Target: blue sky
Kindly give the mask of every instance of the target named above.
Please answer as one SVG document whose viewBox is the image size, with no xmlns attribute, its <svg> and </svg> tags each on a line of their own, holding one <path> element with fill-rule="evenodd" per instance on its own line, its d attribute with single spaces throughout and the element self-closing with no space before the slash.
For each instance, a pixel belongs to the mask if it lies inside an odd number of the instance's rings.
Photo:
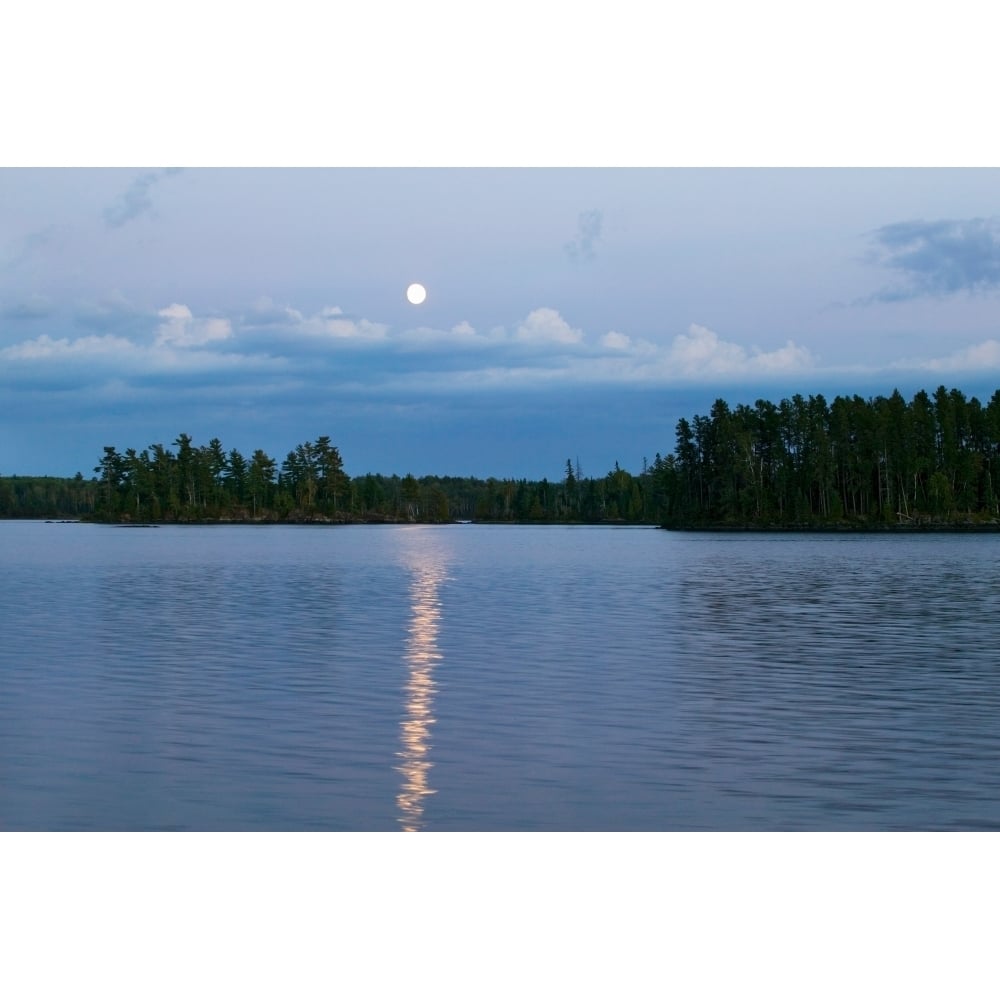
<svg viewBox="0 0 1000 1000">
<path fill-rule="evenodd" d="M 103 449 L 168 444 L 180 434 L 281 458 L 298 443 L 329 434 L 352 472 L 559 478 L 569 457 L 591 476 L 672 451 L 677 418 L 706 412 L 718 396 L 733 403 L 809 392 L 879 394 L 947 384 L 986 397 L 1000 384 L 1000 163 L 991 116 L 993 43 L 974 6 L 958 0 L 947 19 L 909 5 L 845 2 L 832 19 L 777 0 L 750 7 L 727 2 L 672 12 L 668 25 L 637 4 L 573 12 L 517 1 L 488 22 L 445 0 L 414 7 L 391 3 L 323 16 L 292 0 L 281 13 L 248 8 L 235 25 L 225 8 L 183 2 L 127 45 L 120 4 L 58 5 L 59 32 L 47 6 L 11 12 L 0 82 L 7 94 L 0 188 L 0 474 L 90 474 Z M 411 280 L 427 285 L 427 302 L 411 307 L 403 294 Z"/>
<path fill-rule="evenodd" d="M 89 474 L 105 444 L 139 449 L 189 432 L 199 444 L 214 436 L 246 453 L 260 446 L 280 460 L 294 445 L 327 433 L 341 449 L 348 472 L 559 477 L 569 456 L 588 474 L 603 475 L 617 461 L 630 471 L 672 448 L 676 419 L 707 410 L 718 395 L 734 403 L 804 392 L 875 394 L 944 384 L 987 396 L 1000 384 L 1000 172 L 991 169 L 335 168 L 55 169 L 11 168 L 0 171 L 0 389 L 6 401 L 0 443 L 2 474 Z M 412 307 L 403 294 L 410 280 L 426 284 L 427 302 Z"/>
</svg>

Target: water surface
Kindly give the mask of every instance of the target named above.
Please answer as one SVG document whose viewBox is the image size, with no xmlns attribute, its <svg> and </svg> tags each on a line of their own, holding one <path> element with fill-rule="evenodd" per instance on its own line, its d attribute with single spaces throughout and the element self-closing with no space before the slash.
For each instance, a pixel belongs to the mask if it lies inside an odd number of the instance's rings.
<svg viewBox="0 0 1000 1000">
<path fill-rule="evenodd" d="M 713 535 L 612 527 L 424 526 L 165 526 L 147 529 L 0 521 L 0 829 L 637 830 L 1000 829 L 999 536 Z"/>
</svg>

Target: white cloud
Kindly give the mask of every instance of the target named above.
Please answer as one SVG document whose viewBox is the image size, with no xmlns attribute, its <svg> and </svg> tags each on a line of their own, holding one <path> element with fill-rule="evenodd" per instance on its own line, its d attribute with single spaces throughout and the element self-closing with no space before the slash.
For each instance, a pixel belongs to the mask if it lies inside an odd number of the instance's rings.
<svg viewBox="0 0 1000 1000">
<path fill-rule="evenodd" d="M 629 336 L 615 331 L 610 331 L 601 338 L 600 343 L 605 347 L 615 350 L 628 350 L 632 345 L 632 341 Z"/>
<path fill-rule="evenodd" d="M 977 371 L 1000 368 L 1000 341 L 989 339 L 978 344 L 969 346 L 946 356 L 922 361 L 904 361 L 893 367 L 910 368 L 939 372 Z"/>
<path fill-rule="evenodd" d="M 175 303 L 157 312 L 164 321 L 158 327 L 155 342 L 157 346 L 184 347 L 195 347 L 230 338 L 232 334 L 231 321 L 223 318 L 196 319 L 187 306 Z"/>
<path fill-rule="evenodd" d="M 606 333 L 599 338 L 599 346 L 612 353 L 611 358 L 619 370 L 622 363 L 629 358 L 647 364 L 664 355 L 664 347 L 644 338 L 632 336 L 613 330 Z"/>
<path fill-rule="evenodd" d="M 288 335 L 380 346 L 407 353 L 439 353 L 447 348 L 449 362 L 441 377 L 454 380 L 457 372 L 467 365 L 472 377 L 485 366 L 471 354 L 463 362 L 459 351 L 489 352 L 494 361 L 485 377 L 495 380 L 497 371 L 509 371 L 511 379 L 526 378 L 538 360 L 548 354 L 548 364 L 538 364 L 537 377 L 549 380 L 561 373 L 565 379 L 625 381 L 754 374 L 772 374 L 809 369 L 817 363 L 809 351 L 789 340 L 782 347 L 768 351 L 723 340 L 713 331 L 696 323 L 667 345 L 614 330 L 586 339 L 583 330 L 571 326 L 555 308 L 544 306 L 534 309 L 510 332 L 501 325 L 481 333 L 465 319 L 446 329 L 418 327 L 391 333 L 388 325 L 349 317 L 337 306 L 327 306 L 310 316 L 288 306 L 277 306 L 269 299 L 260 299 L 240 331 L 246 335 L 265 327 L 278 328 Z M 421 369 L 419 378 L 428 378 L 429 372 Z"/>
<path fill-rule="evenodd" d="M 372 322 L 366 319 L 354 320 L 324 311 L 318 325 L 306 323 L 306 327 L 309 331 L 339 339 L 363 342 L 381 341 L 385 339 L 389 328 L 388 325 Z"/>
<path fill-rule="evenodd" d="M 571 328 L 556 309 L 542 307 L 532 311 L 518 328 L 515 335 L 515 339 L 526 342 L 571 344 L 580 343 L 583 338 L 582 330 Z"/>
<path fill-rule="evenodd" d="M 693 376 L 702 375 L 735 375 L 749 373 L 775 373 L 799 370 L 814 366 L 815 360 L 809 351 L 789 340 L 784 347 L 768 352 L 753 347 L 750 352 L 740 345 L 720 339 L 714 331 L 697 324 L 691 324 L 687 335 L 677 335 L 667 353 L 666 362 L 670 369 L 677 374 Z"/>
<path fill-rule="evenodd" d="M 82 376 L 89 358 L 90 377 L 106 378 L 115 373 L 174 375 L 186 372 L 204 374 L 242 369 L 285 373 L 305 364 L 311 371 L 327 357 L 339 359 L 329 373 L 340 384 L 381 385 L 411 384 L 448 386 L 643 383 L 793 372 L 816 366 L 810 351 L 791 342 L 771 351 L 727 341 L 705 326 L 695 324 L 669 342 L 655 342 L 615 330 L 585 338 L 582 330 L 571 327 L 555 308 L 543 307 L 532 310 L 512 333 L 500 327 L 481 333 L 465 319 L 446 329 L 414 328 L 390 335 L 388 325 L 347 316 L 339 306 L 327 306 L 311 314 L 261 298 L 235 326 L 228 318 L 196 317 L 188 306 L 176 302 L 160 310 L 153 343 L 142 344 L 113 334 L 57 340 L 45 335 L 0 352 L 26 375 L 29 364 L 37 371 L 53 371 L 60 360 L 68 376 L 73 371 Z M 328 350 L 334 342 L 375 347 L 386 364 L 371 362 L 356 370 L 345 364 L 343 353 Z M 973 359 L 977 364 L 1000 363 L 1000 343 L 988 342 Z M 264 354 L 244 353 L 257 338 Z M 418 365 L 403 356 L 425 355 L 428 360 Z M 308 361 L 295 361 L 304 349 Z M 214 349 L 221 342 L 228 342 L 225 350 Z M 236 333 L 242 350 L 234 350 Z"/>
<path fill-rule="evenodd" d="M 106 380 L 114 374 L 143 375 L 184 374 L 209 374 L 213 372 L 254 371 L 283 371 L 288 368 L 285 359 L 246 354 L 224 353 L 212 350 L 194 351 L 179 349 L 170 344 L 140 345 L 126 338 L 110 334 L 85 336 L 77 338 L 54 338 L 44 334 L 36 338 L 0 349 L 0 360 L 8 364 L 6 375 L 31 378 L 36 375 L 68 377 L 81 384 Z"/>
<path fill-rule="evenodd" d="M 692 324 L 687 335 L 681 334 L 675 338 L 668 355 L 669 363 L 682 374 L 721 374 L 744 368 L 746 363 L 746 351 L 737 344 L 721 341 L 716 333 L 705 327 L 696 324 Z"/>
<path fill-rule="evenodd" d="M 44 334 L 36 338 L 0 350 L 0 357 L 14 361 L 28 361 L 65 358 L 79 360 L 90 358 L 119 358 L 124 354 L 135 354 L 137 349 L 131 341 L 111 335 L 97 336 L 88 336 L 71 340 L 67 338 L 54 339 Z"/>
<path fill-rule="evenodd" d="M 796 345 L 792 340 L 788 340 L 784 346 L 773 351 L 756 353 L 750 358 L 750 363 L 754 370 L 764 372 L 776 372 L 795 371 L 814 367 L 816 362 L 814 357 L 808 349 Z"/>
<path fill-rule="evenodd" d="M 365 343 L 381 341 L 386 339 L 389 328 L 387 324 L 378 323 L 365 319 L 353 319 L 347 316 L 339 306 L 325 306 L 318 312 L 308 316 L 293 307 L 275 305 L 270 298 L 265 297 L 257 300 L 245 325 L 246 329 L 251 331 L 265 327 L 277 327 L 287 334 Z"/>
</svg>

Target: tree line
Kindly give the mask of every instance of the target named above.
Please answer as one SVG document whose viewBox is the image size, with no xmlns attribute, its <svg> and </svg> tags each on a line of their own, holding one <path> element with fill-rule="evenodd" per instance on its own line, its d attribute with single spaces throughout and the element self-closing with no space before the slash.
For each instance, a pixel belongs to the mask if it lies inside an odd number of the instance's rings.
<svg viewBox="0 0 1000 1000">
<path fill-rule="evenodd" d="M 708 414 L 678 420 L 673 451 L 632 474 L 617 465 L 604 476 L 586 478 L 570 459 L 553 480 L 367 474 L 352 478 L 344 472 L 341 454 L 328 435 L 295 446 L 280 463 L 259 449 L 246 456 L 214 439 L 200 446 L 183 432 L 168 447 L 158 443 L 139 451 L 106 446 L 91 478 L 0 477 L 0 517 L 60 517 L 132 522 L 249 521 L 253 522 L 478 521 L 558 523 L 644 523 L 675 527 L 859 527 L 1000 522 L 1000 389 L 987 404 L 941 385 L 932 395 L 921 389 L 908 403 L 897 389 L 888 397 L 837 396 L 830 404 L 821 394 L 735 405 L 718 398 Z"/>
<path fill-rule="evenodd" d="M 106 446 L 91 478 L 17 477 L 0 478 L 0 517 L 67 518 L 138 523 L 229 521 L 266 522 L 375 522 L 414 521 L 439 523 L 456 520 L 562 522 L 656 522 L 651 476 L 634 476 L 617 466 L 603 478 L 584 478 L 568 459 L 563 477 L 554 481 L 518 479 L 367 474 L 352 478 L 345 473 L 340 452 L 327 435 L 295 446 L 280 463 L 258 448 L 248 458 L 236 449 L 226 450 L 218 438 L 198 446 L 188 434 L 180 434 L 169 447 L 157 443 L 139 451 Z"/>
<path fill-rule="evenodd" d="M 777 404 L 763 400 L 733 408 L 718 398 L 708 415 L 678 421 L 674 452 L 654 468 L 664 499 L 663 523 L 668 526 L 911 526 L 951 523 L 979 524 L 1000 521 L 1000 389 L 987 404 L 941 385 L 931 396 L 921 389 L 908 403 L 897 389 L 888 397 L 837 396 L 830 404 L 822 395 L 796 395 Z"/>
</svg>

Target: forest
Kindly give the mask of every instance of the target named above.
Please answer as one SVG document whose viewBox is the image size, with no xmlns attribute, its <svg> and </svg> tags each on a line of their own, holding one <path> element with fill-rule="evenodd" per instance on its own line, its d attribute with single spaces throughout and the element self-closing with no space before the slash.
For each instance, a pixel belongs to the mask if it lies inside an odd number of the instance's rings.
<svg viewBox="0 0 1000 1000">
<path fill-rule="evenodd" d="M 259 448 L 248 457 L 214 439 L 197 446 L 189 435 L 181 433 L 169 448 L 157 443 L 139 451 L 106 446 L 91 478 L 0 477 L 0 518 L 64 518 L 130 523 L 238 522 L 359 523 L 427 522 L 442 523 L 457 520 L 563 522 L 585 521 L 652 522 L 656 515 L 648 476 L 635 477 L 618 467 L 601 479 L 583 479 L 568 460 L 561 480 L 535 482 L 511 479 L 368 474 L 352 478 L 345 473 L 340 452 L 327 435 L 295 446 L 280 464 Z"/>
<path fill-rule="evenodd" d="M 168 447 L 157 443 L 139 451 L 106 446 L 90 478 L 0 477 L 0 517 L 63 518 L 132 523 L 195 522 L 445 522 L 459 520 L 546 523 L 644 523 L 671 528 L 826 529 L 1000 526 L 1000 490 L 992 472 L 1000 466 L 1000 389 L 986 404 L 942 385 L 931 395 L 921 389 L 908 403 L 897 389 L 888 397 L 837 396 L 830 403 L 821 395 L 734 405 L 718 398 L 708 414 L 678 420 L 673 452 L 646 462 L 636 475 L 616 466 L 603 477 L 585 477 L 570 459 L 552 480 L 366 474 L 352 479 L 344 472 L 342 457 L 327 435 L 295 446 L 280 463 L 259 449 L 246 456 L 214 439 L 200 446 L 183 432 Z"/>
<path fill-rule="evenodd" d="M 653 469 L 667 505 L 660 515 L 663 525 L 678 527 L 902 527 L 1000 524 L 1000 496 L 994 470 L 1000 471 L 1000 389 L 986 404 L 942 385 L 931 395 L 921 389 L 908 404 L 897 389 L 888 397 L 837 396 L 829 405 L 822 394 L 732 407 L 718 399 L 708 415 L 677 422 L 675 452 Z"/>
</svg>

